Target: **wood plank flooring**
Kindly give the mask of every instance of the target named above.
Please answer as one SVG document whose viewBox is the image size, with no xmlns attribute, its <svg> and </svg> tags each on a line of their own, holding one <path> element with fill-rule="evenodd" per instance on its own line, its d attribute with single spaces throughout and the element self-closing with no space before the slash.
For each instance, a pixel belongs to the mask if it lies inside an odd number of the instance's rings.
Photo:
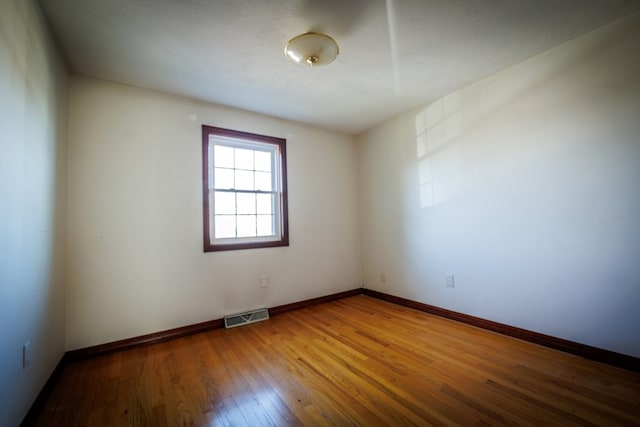
<svg viewBox="0 0 640 427">
<path fill-rule="evenodd" d="M 282 314 L 267 321 L 228 330 L 217 330 L 67 365 L 37 422 L 38 426 L 320 426 L 485 425 L 584 426 L 640 426 L 640 375 L 361 295 Z"/>
</svg>

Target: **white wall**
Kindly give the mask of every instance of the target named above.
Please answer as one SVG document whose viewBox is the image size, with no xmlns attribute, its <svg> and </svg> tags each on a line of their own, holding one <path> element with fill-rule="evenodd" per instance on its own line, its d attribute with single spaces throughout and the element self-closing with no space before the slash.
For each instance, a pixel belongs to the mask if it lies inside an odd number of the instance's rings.
<svg viewBox="0 0 640 427">
<path fill-rule="evenodd" d="M 356 152 L 353 137 L 275 118 L 86 78 L 74 77 L 70 79 L 70 92 L 68 242 L 69 254 L 67 300 L 67 350 L 75 349 L 219 318 L 227 314 L 265 306 L 270 307 L 356 288 L 361 285 L 356 179 Z M 204 253 L 202 247 L 201 128 L 203 124 L 287 138 L 290 247 L 208 253 Z M 269 288 L 259 288 L 260 274 L 269 275 Z"/>
<path fill-rule="evenodd" d="M 33 1 L 1 0 L 0 5 L 0 426 L 13 426 L 19 424 L 64 352 L 64 323 L 65 209 L 67 92 L 66 71 L 57 57 L 38 7 Z M 26 369 L 22 370 L 22 346 L 28 340 L 32 347 L 32 362 Z"/>
<path fill-rule="evenodd" d="M 363 276 L 365 287 L 476 316 L 634 356 L 640 356 L 640 108 L 640 13 L 581 37 L 384 124 L 357 137 L 361 191 Z M 455 274 L 455 288 L 445 288 L 445 274 Z"/>
</svg>

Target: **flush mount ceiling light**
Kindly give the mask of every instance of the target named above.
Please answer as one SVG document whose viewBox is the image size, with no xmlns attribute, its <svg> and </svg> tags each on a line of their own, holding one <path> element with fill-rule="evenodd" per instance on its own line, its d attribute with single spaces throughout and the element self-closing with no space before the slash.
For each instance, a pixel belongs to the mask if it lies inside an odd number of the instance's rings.
<svg viewBox="0 0 640 427">
<path fill-rule="evenodd" d="M 315 67 L 331 63 L 337 56 L 339 52 L 338 46 L 334 39 L 326 35 L 318 33 L 309 32 L 297 36 L 291 39 L 287 44 L 284 51 L 289 60 L 302 66 Z"/>
</svg>

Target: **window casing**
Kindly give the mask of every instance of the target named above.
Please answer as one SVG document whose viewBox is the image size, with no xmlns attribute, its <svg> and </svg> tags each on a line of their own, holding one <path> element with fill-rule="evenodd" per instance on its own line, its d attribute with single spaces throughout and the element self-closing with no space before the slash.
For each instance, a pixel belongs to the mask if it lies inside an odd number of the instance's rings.
<svg viewBox="0 0 640 427">
<path fill-rule="evenodd" d="M 282 246 L 289 246 L 286 171 L 286 140 L 278 138 L 202 125 L 203 161 L 203 214 L 204 252 Z"/>
</svg>

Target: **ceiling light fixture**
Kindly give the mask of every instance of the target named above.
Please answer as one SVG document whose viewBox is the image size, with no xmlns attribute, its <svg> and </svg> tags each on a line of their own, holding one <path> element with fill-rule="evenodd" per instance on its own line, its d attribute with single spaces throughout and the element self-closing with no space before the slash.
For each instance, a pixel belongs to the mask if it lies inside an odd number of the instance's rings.
<svg viewBox="0 0 640 427">
<path fill-rule="evenodd" d="M 290 61 L 302 66 L 311 67 L 315 67 L 331 63 L 337 56 L 339 52 L 338 46 L 334 39 L 326 35 L 312 32 L 308 32 L 297 36 L 291 39 L 285 47 L 284 52 Z"/>
</svg>

